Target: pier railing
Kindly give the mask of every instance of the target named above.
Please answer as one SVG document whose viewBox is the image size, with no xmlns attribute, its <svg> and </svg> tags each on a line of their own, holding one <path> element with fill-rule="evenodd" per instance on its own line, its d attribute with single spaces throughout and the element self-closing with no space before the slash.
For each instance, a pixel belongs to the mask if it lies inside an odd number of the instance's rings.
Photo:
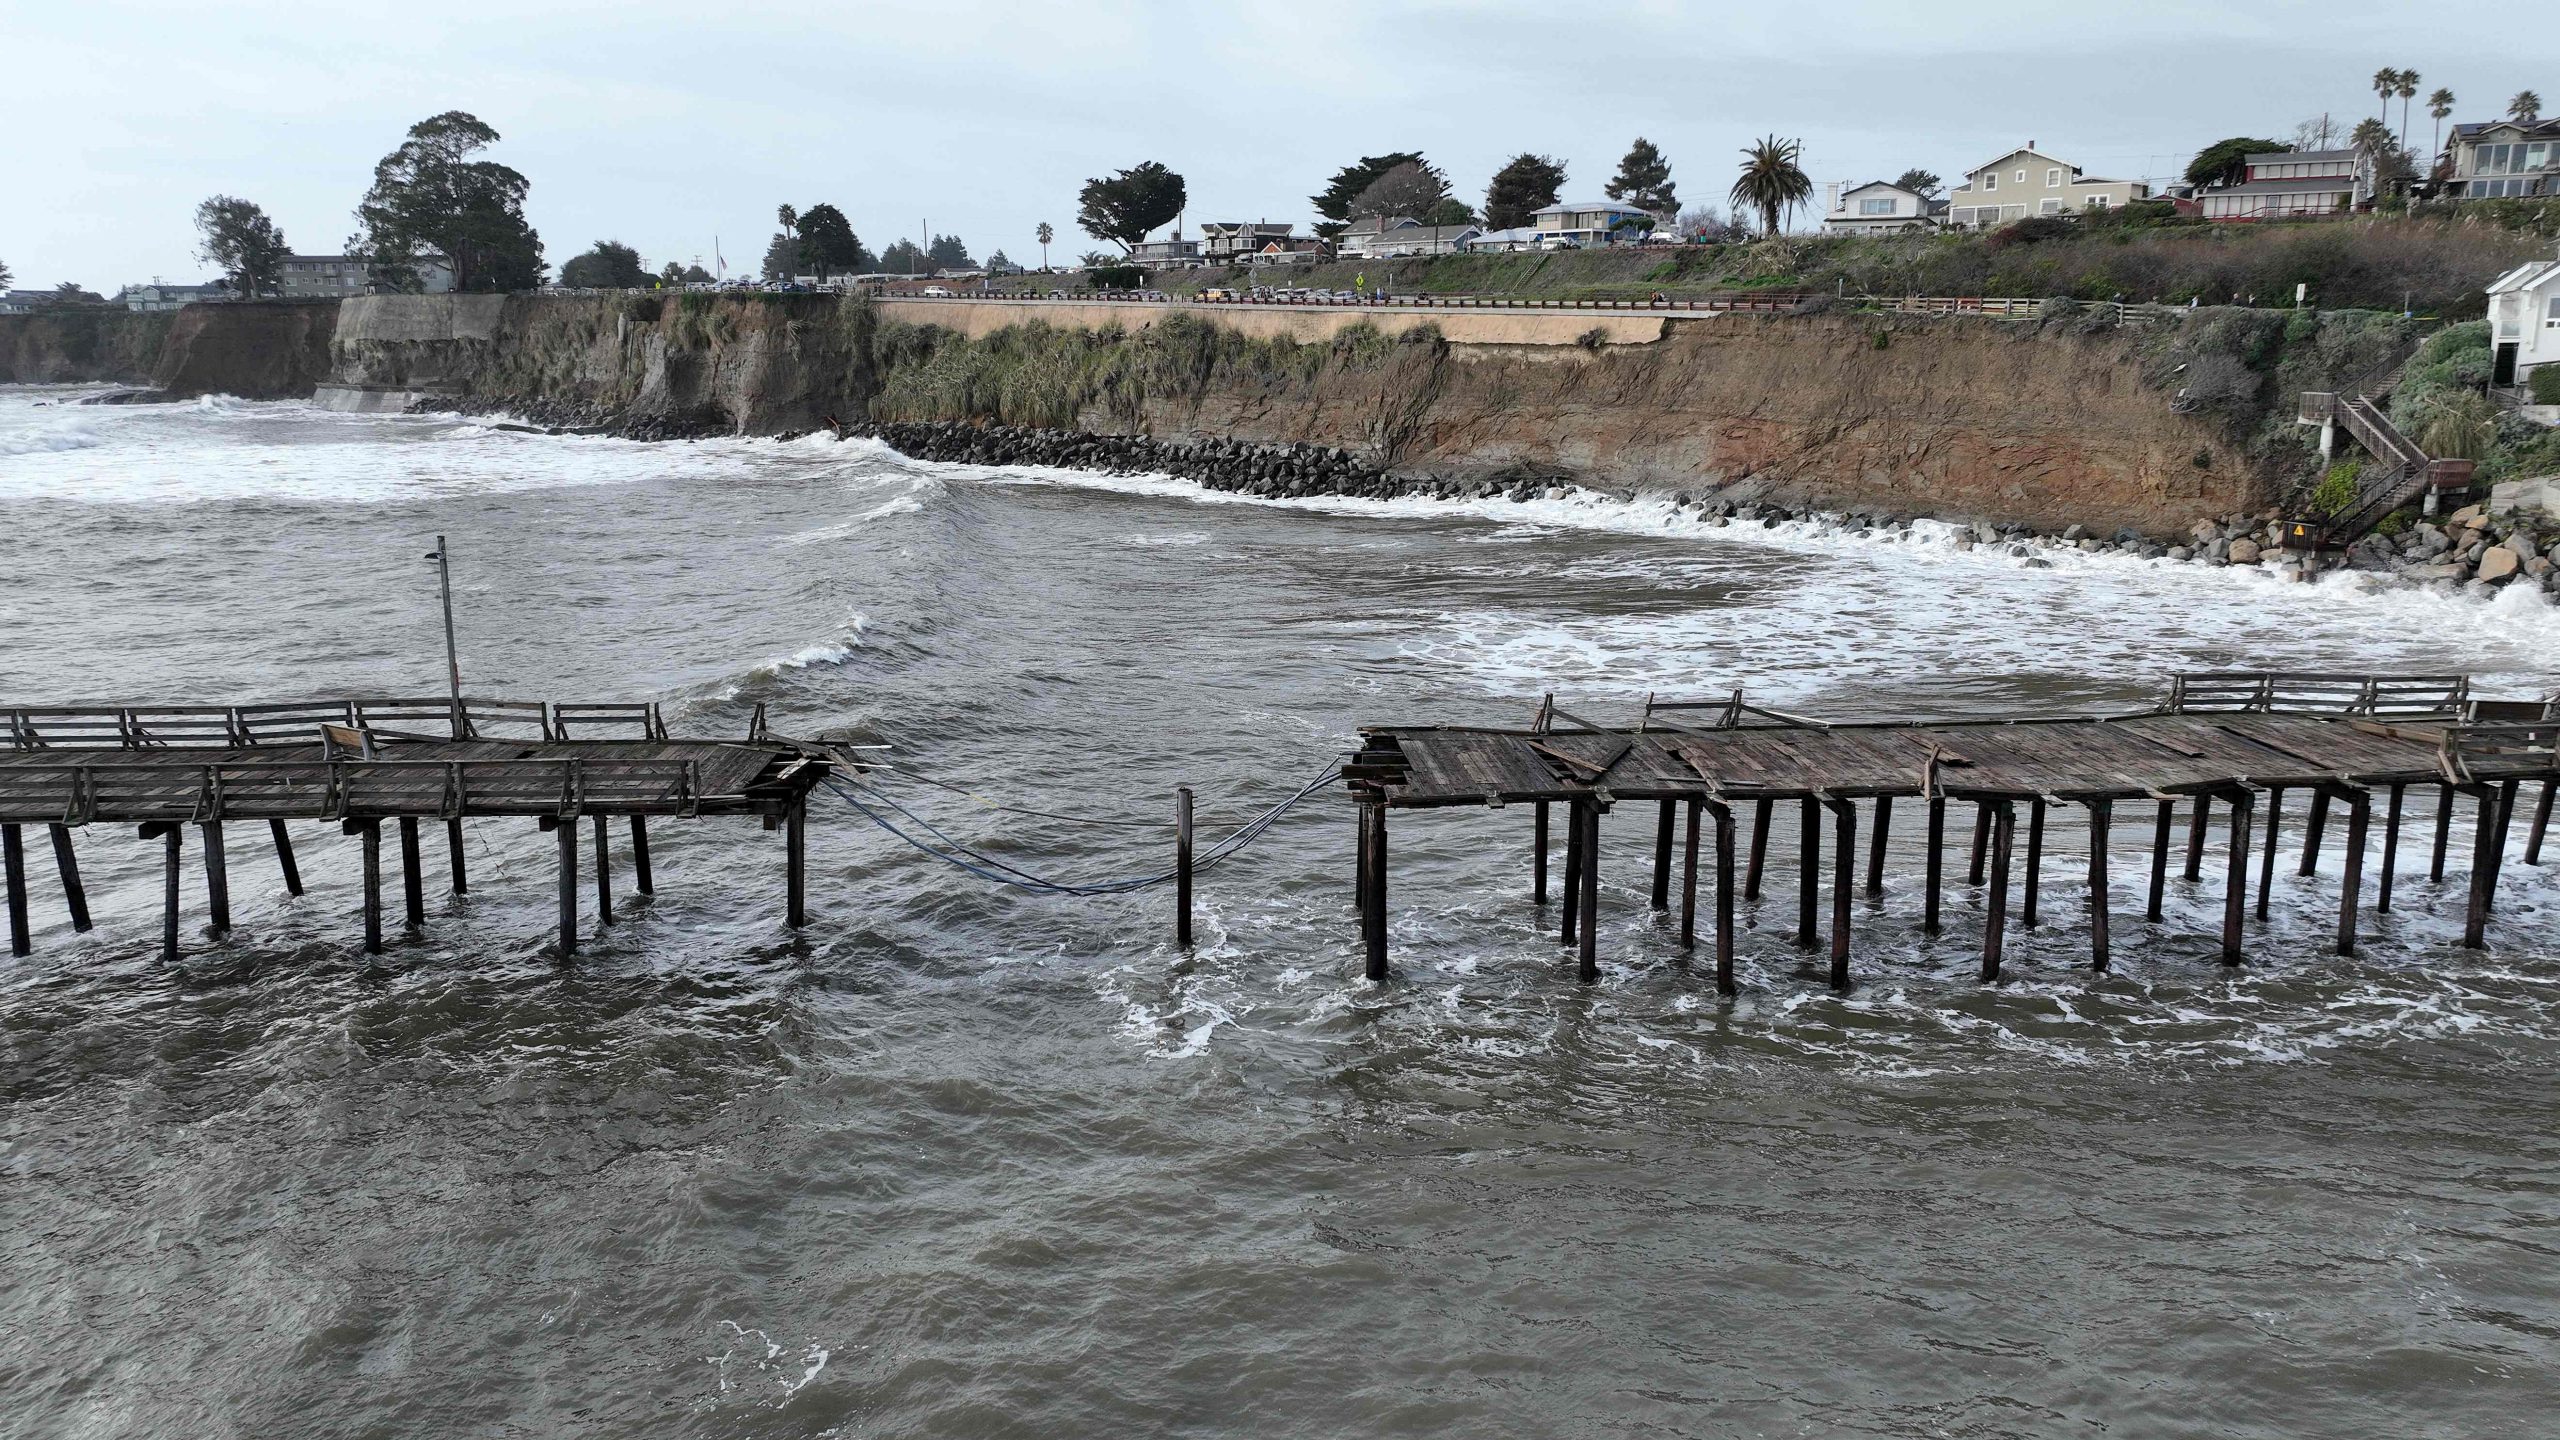
<svg viewBox="0 0 2560 1440">
<path fill-rule="evenodd" d="M 465 697 L 458 704 L 449 698 L 356 697 L 340 699 L 233 706 L 100 706 L 0 708 L 0 746 L 18 750 L 64 748 L 238 748 L 315 743 L 320 725 L 335 725 L 392 736 L 430 736 L 441 739 L 637 740 L 662 741 L 670 739 L 658 703 L 555 702 Z"/>
</svg>

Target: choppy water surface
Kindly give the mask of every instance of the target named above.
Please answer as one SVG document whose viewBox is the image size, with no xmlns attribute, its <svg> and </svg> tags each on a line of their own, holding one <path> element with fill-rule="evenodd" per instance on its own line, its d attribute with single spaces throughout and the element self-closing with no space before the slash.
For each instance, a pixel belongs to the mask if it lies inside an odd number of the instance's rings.
<svg viewBox="0 0 2560 1440">
<path fill-rule="evenodd" d="M 1721 1005 L 1643 906 L 1649 815 L 1607 823 L 1599 986 L 1582 988 L 1529 896 L 1524 811 L 1396 817 L 1390 988 L 1358 983 L 1347 806 L 1330 790 L 1204 884 L 1198 952 L 1172 950 L 1166 896 L 1062 901 L 995 892 L 830 809 L 813 828 L 813 926 L 780 927 L 780 844 L 743 821 L 667 825 L 654 836 L 658 890 L 565 967 L 551 959 L 552 851 L 530 824 L 474 823 L 470 897 L 434 896 L 425 935 L 361 957 L 353 842 L 303 827 L 304 900 L 282 899 L 264 847 L 233 837 L 236 932 L 168 969 L 156 957 L 157 865 L 128 830 L 81 835 L 99 928 L 74 937 L 36 845 L 37 955 L 0 965 L 0 1432 L 15 1435 L 2468 1435 L 2531 1434 L 2560 1400 L 2552 1070 L 2560 1017 L 2549 873 L 2512 866 L 2488 954 L 2455 949 L 2463 877 L 2410 881 L 2352 962 L 2324 955 L 2338 860 L 2282 889 L 2241 973 L 2212 963 L 2218 890 L 2174 884 L 2169 924 L 2140 924 L 2138 863 L 2119 863 L 2114 976 L 2084 973 L 2078 832 L 2059 820 L 2043 930 L 2019 937 L 2006 986 L 1975 985 L 1970 891 L 1942 941 L 1922 943 L 1909 879 L 1859 917 L 1858 991 L 1838 999 L 1791 947 L 1785 826 L 1735 1002 Z M 1156 821 L 1187 781 L 1212 831 L 1294 789 L 1375 720 L 1518 720 L 1548 688 L 1585 713 L 1741 682 L 1769 703 L 1831 714 L 2139 705 L 2180 666 L 2465 669 L 2514 694 L 2560 681 L 2560 618 L 2524 595 L 2483 603 L 2114 560 L 2019 561 L 1816 531 L 1696 531 L 1647 506 L 1241 503 L 1162 483 L 920 465 L 860 443 L 638 445 L 264 405 L 67 410 L 62 391 L 0 390 L 0 696 L 31 701 L 245 699 L 439 686 L 431 536 L 453 536 L 466 674 L 482 693 L 664 700 L 687 731 L 870 725 L 907 767 L 1032 807 Z M 1097 879 L 1161 866 L 1161 834 L 1013 817 L 892 777 L 920 814 L 1048 872 Z"/>
</svg>

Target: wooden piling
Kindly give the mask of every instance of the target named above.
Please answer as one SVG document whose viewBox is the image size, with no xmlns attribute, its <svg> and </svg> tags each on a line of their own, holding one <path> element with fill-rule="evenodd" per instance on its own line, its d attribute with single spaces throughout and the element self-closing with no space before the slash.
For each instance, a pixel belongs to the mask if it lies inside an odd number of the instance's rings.
<svg viewBox="0 0 2560 1440">
<path fill-rule="evenodd" d="M 2560 790 L 2560 780 L 2546 779 L 2540 792 L 2531 824 L 2524 861 L 2528 865 L 2540 865 L 2547 830 L 2554 806 L 2555 790 Z"/>
<path fill-rule="evenodd" d="M 1872 901 L 1881 899 L 1883 892 L 1883 876 L 1893 800 L 1891 796 L 1878 796 L 1874 803 L 1874 821 L 1870 840 L 1864 888 L 1865 897 Z"/>
<path fill-rule="evenodd" d="M 70 830 L 67 825 L 56 823 L 48 827 L 69 914 L 75 933 L 86 933 L 92 925 Z"/>
<path fill-rule="evenodd" d="M 1831 920 L 1829 984 L 1835 991 L 1846 993 L 1850 987 L 1850 969 L 1852 888 L 1856 877 L 1856 812 L 1854 802 L 1843 798 L 1823 802 L 1832 811 L 1834 826 L 1834 849 Z"/>
<path fill-rule="evenodd" d="M 599 929 L 610 927 L 614 922 L 609 853 L 609 833 L 607 817 L 600 813 L 592 817 L 595 875 Z"/>
<path fill-rule="evenodd" d="M 2183 879 L 2192 882 L 2200 881 L 2210 817 L 2211 795 L 2200 792 L 2195 795 L 2189 824 L 2183 874 Z"/>
<path fill-rule="evenodd" d="M 2430 882 L 2441 882 L 2445 874 L 2455 791 L 2450 784 L 2440 787 L 2434 823 L 2433 846 L 2429 870 Z"/>
<path fill-rule="evenodd" d="M 2501 802 L 2499 787 L 2485 785 L 2478 788 L 2477 830 L 2473 852 L 2463 946 L 2473 949 L 2485 949 L 2485 930 L 2496 884 Z"/>
<path fill-rule="evenodd" d="M 1659 801 L 1654 854 L 1654 867 L 1650 903 L 1651 909 L 1658 912 L 1668 910 L 1674 834 L 1676 800 L 1666 798 Z"/>
<path fill-rule="evenodd" d="M 806 893 L 806 810 L 805 795 L 791 800 L 786 822 L 786 925 L 797 931 L 807 924 Z M 1378 826 L 1383 845 L 1383 815 Z"/>
<path fill-rule="evenodd" d="M 1363 830 L 1368 839 L 1363 848 L 1367 877 L 1363 888 L 1368 900 L 1363 917 L 1364 977 L 1372 983 L 1383 983 L 1388 975 L 1386 850 L 1387 846 L 1386 806 L 1383 795 L 1364 800 L 1362 808 Z"/>
<path fill-rule="evenodd" d="M 1773 800 L 1761 799 L 1755 803 L 1743 894 L 1744 898 L 1755 901 L 1760 898 L 1764 871 L 1766 849 L 1771 827 Z"/>
<path fill-rule="evenodd" d="M 2145 920 L 2154 923 L 2162 922 L 2169 853 L 2174 819 L 2175 801 L 2163 798 L 2157 804 Z"/>
<path fill-rule="evenodd" d="M 1984 982 L 1996 982 L 2000 977 L 2015 823 L 2012 803 L 2004 800 L 1987 803 L 1986 810 L 1991 820 L 1989 888 L 1986 895 L 1986 909 L 1980 977 Z"/>
<path fill-rule="evenodd" d="M 1987 848 L 1994 819 L 1991 802 L 1983 802 L 1978 805 L 1972 835 L 1967 885 L 1977 887 L 1985 884 L 1985 868 Z"/>
<path fill-rule="evenodd" d="M 1582 799 L 1582 960 L 1574 973 L 1586 984 L 1600 978 L 1600 799 Z M 1380 822 L 1380 834 L 1385 828 L 1385 822 Z"/>
<path fill-rule="evenodd" d="M 204 821 L 200 825 L 208 890 L 209 914 L 208 932 L 217 937 L 227 935 L 232 929 L 230 899 L 227 875 L 227 852 L 224 844 L 222 821 Z"/>
<path fill-rule="evenodd" d="M 1680 947 L 1684 954 L 1694 949 L 1696 908 L 1702 813 L 1702 802 L 1693 799 L 1687 806 L 1683 852 L 1680 921 Z"/>
<path fill-rule="evenodd" d="M 2109 900 L 2108 854 L 2113 803 L 2105 798 L 2088 801 L 2089 828 L 2090 832 L 2088 870 L 2092 965 L 2094 971 L 2104 974 L 2110 967 Z"/>
<path fill-rule="evenodd" d="M 381 834 L 379 820 L 366 819 L 346 822 L 358 830 L 361 842 L 363 925 L 363 950 L 368 955 L 381 953 L 383 949 L 382 896 L 380 844 Z"/>
<path fill-rule="evenodd" d="M 2309 877 L 2315 875 L 2331 799 L 2328 787 L 2323 786 L 2313 789 L 2306 821 L 2305 839 L 2297 872 L 2298 877 Z"/>
<path fill-rule="evenodd" d="M 468 892 L 463 824 L 459 817 L 445 819 L 448 854 L 450 893 L 460 895 Z M 636 834 L 641 823 L 641 818 L 635 815 L 633 819 Z"/>
<path fill-rule="evenodd" d="M 1943 796 L 1934 795 L 1929 798 L 1926 819 L 1923 933 L 1934 937 L 1941 932 L 1941 913 L 1944 829 L 1946 802 Z"/>
<path fill-rule="evenodd" d="M 2377 891 L 2376 913 L 2388 913 L 2391 908 L 2400 827 L 2402 818 L 2405 786 L 2399 783 L 2389 785 L 2383 849 Z"/>
<path fill-rule="evenodd" d="M 630 818 L 630 840 L 633 857 L 635 890 L 639 895 L 654 896 L 654 887 L 645 817 L 635 813 Z"/>
<path fill-rule="evenodd" d="M 155 835 L 163 840 L 164 915 L 162 957 L 165 962 L 175 962 L 179 957 L 181 862 L 181 827 L 173 822 L 142 826 L 146 839 Z"/>
<path fill-rule="evenodd" d="M 2369 791 L 2359 788 L 2348 792 L 2348 814 L 2345 861 L 2342 876 L 2336 952 L 2339 956 L 2352 956 L 2356 948 L 2355 926 L 2370 819 L 2371 799 Z"/>
<path fill-rule="evenodd" d="M 558 849 L 558 896 L 559 950 L 564 959 L 576 955 L 578 943 L 578 841 L 574 817 L 563 816 L 552 823 Z"/>
<path fill-rule="evenodd" d="M 2230 811 L 2225 903 L 2221 943 L 2221 959 L 2225 965 L 2239 965 L 2243 960 L 2242 931 L 2246 911 L 2253 800 L 2249 792 L 2241 791 L 2230 797 L 2228 807 Z"/>
<path fill-rule="evenodd" d="M 399 819 L 399 840 L 403 887 L 404 923 L 408 930 L 415 932 L 423 930 L 425 919 L 423 899 L 423 874 L 419 823 L 416 817 L 404 816 Z"/>
<path fill-rule="evenodd" d="M 2269 918 L 2272 887 L 2280 841 L 2279 835 L 2284 787 L 2272 787 L 2267 792 L 2266 808 L 2267 818 L 2259 860 L 2260 871 L 2255 908 L 2256 919 L 2263 922 Z"/>
<path fill-rule="evenodd" d="M 271 837 L 278 860 L 282 880 L 288 896 L 300 897 L 304 892 L 289 834 L 284 820 L 278 818 L 269 820 Z"/>
<path fill-rule="evenodd" d="M 1717 853 L 1716 894 L 1717 898 L 1716 981 L 1719 994 L 1729 996 L 1735 993 L 1734 964 L 1736 918 L 1734 854 L 1737 826 L 1730 807 L 1707 801 L 1715 817 Z"/>
<path fill-rule="evenodd" d="M 2020 924 L 2022 930 L 2032 930 L 2037 926 L 2040 889 L 2040 879 L 2046 812 L 2046 803 L 2040 797 L 2030 801 L 2027 843 L 2023 876 Z"/>
<path fill-rule="evenodd" d="M 1188 950 L 1193 946 L 1193 791 L 1187 785 L 1176 788 L 1176 940 L 1179 947 Z"/>
<path fill-rule="evenodd" d="M 0 825 L 0 870 L 5 870 L 6 904 L 11 956 L 22 957 L 31 954 L 31 929 L 23 844 L 22 825 L 13 822 Z"/>
<path fill-rule="evenodd" d="M 1369 867 L 1367 858 L 1370 833 L 1366 811 L 1355 801 L 1354 813 L 1355 827 L 1355 912 L 1365 918 L 1369 907 L 1367 886 L 1369 874 Z"/>
<path fill-rule="evenodd" d="M 1820 832 L 1819 803 L 1808 795 L 1799 801 L 1799 885 L 1798 924 L 1794 939 L 1797 948 L 1811 950 L 1817 945 L 1818 886 L 1820 867 Z"/>
<path fill-rule="evenodd" d="M 1548 863 L 1550 843 L 1550 802 L 1541 800 L 1535 803 L 1533 851 L 1533 904 L 1542 906 L 1548 903 Z"/>
<path fill-rule="evenodd" d="M 1579 800 L 1567 801 L 1565 866 L 1563 883 L 1564 895 L 1561 907 L 1559 942 L 1570 944 L 1576 939 L 1577 920 L 1581 910 L 1581 879 L 1584 837 Z"/>
</svg>

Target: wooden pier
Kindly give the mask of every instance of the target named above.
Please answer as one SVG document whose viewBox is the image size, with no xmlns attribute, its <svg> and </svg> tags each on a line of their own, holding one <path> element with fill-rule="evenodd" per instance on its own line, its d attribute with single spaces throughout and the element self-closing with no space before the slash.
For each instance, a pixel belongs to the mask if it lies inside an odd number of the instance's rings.
<svg viewBox="0 0 2560 1440">
<path fill-rule="evenodd" d="M 657 705 L 437 699 L 348 699 L 252 705 L 0 707 L 0 824 L 12 955 L 31 950 L 24 827 L 46 825 L 73 929 L 92 928 L 72 839 L 84 826 L 128 824 L 163 849 L 163 954 L 178 955 L 184 831 L 199 832 L 212 934 L 231 928 L 227 823 L 265 823 L 286 893 L 303 893 L 287 822 L 326 822 L 362 839 L 365 951 L 383 948 L 382 829 L 392 824 L 399 844 L 403 919 L 412 931 L 424 925 L 421 825 L 442 823 L 451 891 L 467 890 L 462 822 L 481 817 L 529 818 L 559 838 L 560 953 L 573 956 L 579 940 L 579 821 L 591 824 L 599 926 L 612 923 L 609 820 L 627 819 L 636 889 L 652 894 L 648 820 L 751 815 L 786 833 L 786 923 L 805 923 L 805 797 L 839 762 L 829 749 L 769 734 L 760 707 L 746 738 L 670 738 Z"/>
<path fill-rule="evenodd" d="M 2218 805 L 2225 828 L 2221 960 L 2241 963 L 2253 852 L 2258 856 L 2257 915 L 2266 918 L 2287 794 L 2307 796 L 2300 874 L 2311 875 L 2333 810 L 2344 811 L 2347 857 L 2338 900 L 2336 952 L 2352 954 L 2378 800 L 2383 833 L 2375 909 L 2390 910 L 2407 791 L 2438 792 L 2429 874 L 2441 880 L 2457 802 L 2476 807 L 2465 944 L 2481 948 L 2521 787 L 2538 786 L 2524 861 L 2538 865 L 2559 778 L 2560 701 L 2476 701 L 2463 678 L 2209 673 L 2180 676 L 2159 708 L 2135 715 L 1835 724 L 1744 703 L 1741 690 L 1714 701 L 1649 701 L 1634 727 L 1604 727 L 1544 704 L 1527 729 L 1363 726 L 1364 745 L 1343 767 L 1359 811 L 1358 897 L 1368 978 L 1385 979 L 1388 811 L 1533 805 L 1532 902 L 1546 905 L 1551 806 L 1566 812 L 1560 938 L 1577 945 L 1580 979 L 1595 980 L 1600 815 L 1622 801 L 1657 805 L 1650 907 L 1670 909 L 1676 835 L 1684 837 L 1678 880 L 1680 949 L 1695 946 L 1702 818 L 1712 817 L 1716 987 L 1733 993 L 1736 901 L 1758 899 L 1774 813 L 1791 810 L 1800 859 L 1793 944 L 1810 952 L 1825 946 L 1819 892 L 1825 831 L 1830 840 L 1829 983 L 1849 988 L 1855 896 L 1880 899 L 1895 801 L 1916 804 L 1923 829 L 1922 930 L 1940 933 L 1949 806 L 1971 819 L 1965 883 L 1986 888 L 1980 976 L 1997 981 L 2014 897 L 2021 929 L 2040 924 L 2044 829 L 2054 806 L 2079 806 L 2089 818 L 2089 941 L 2093 969 L 2110 964 L 2109 864 L 2118 805 L 2152 806 L 2146 919 L 2160 922 L 2180 807 L 2186 808 L 2183 877 L 2200 880 Z M 1751 813 L 1738 886 L 1737 855 L 1743 807 Z M 1863 801 L 1868 845 L 1862 875 L 1856 858 Z"/>
</svg>

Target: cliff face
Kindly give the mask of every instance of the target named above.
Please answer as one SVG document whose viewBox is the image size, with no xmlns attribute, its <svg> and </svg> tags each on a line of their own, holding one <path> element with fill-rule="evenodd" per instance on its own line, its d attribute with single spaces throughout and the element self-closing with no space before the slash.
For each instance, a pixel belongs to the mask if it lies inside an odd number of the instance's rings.
<svg viewBox="0 0 2560 1440">
<path fill-rule="evenodd" d="M 662 297 L 381 297 L 343 302 L 323 403 L 392 408 L 435 397 L 544 413 L 770 433 L 859 418 L 971 421 L 1340 446 L 1387 466 L 1457 477 L 1530 474 L 1601 487 L 1714 493 L 1799 506 L 2170 532 L 2199 517 L 2262 507 L 2273 489 L 2229 422 L 2174 412 L 2168 392 L 2143 383 L 2142 335 L 2095 325 L 1849 315 L 1375 315 L 1375 324 L 1255 311 L 1201 312 L 1128 305 L 1049 308 L 693 295 Z"/>
<path fill-rule="evenodd" d="M 150 378 L 156 386 L 177 395 L 228 394 L 254 400 L 309 396 L 332 369 L 331 342 L 340 301 L 324 301 L 191 305 L 175 314 Z"/>
<path fill-rule="evenodd" d="M 137 312 L 105 307 L 50 309 L 22 315 L 0 315 L 0 383 L 45 384 L 88 382 L 149 383 L 175 316 L 170 312 Z"/>
</svg>

